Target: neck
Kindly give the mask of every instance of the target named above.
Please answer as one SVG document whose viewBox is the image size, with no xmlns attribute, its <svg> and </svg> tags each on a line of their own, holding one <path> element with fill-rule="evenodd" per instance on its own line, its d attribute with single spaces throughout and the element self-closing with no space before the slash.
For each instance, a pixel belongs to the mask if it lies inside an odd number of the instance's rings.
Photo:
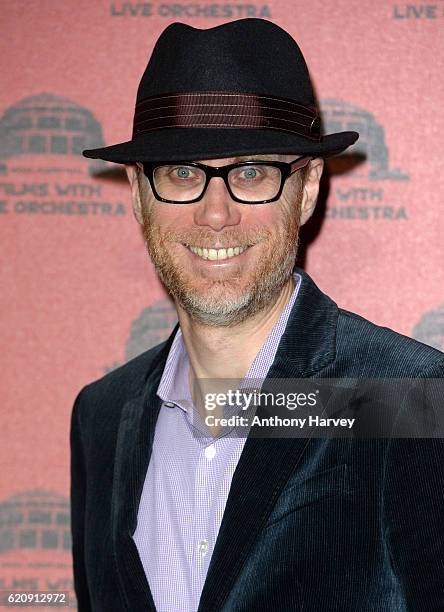
<svg viewBox="0 0 444 612">
<path fill-rule="evenodd" d="M 196 378 L 227 379 L 241 379 L 245 377 L 254 359 L 276 323 L 289 300 L 295 287 L 293 274 L 282 289 L 274 303 L 251 318 L 233 327 L 208 327 L 193 320 L 178 306 L 178 316 L 185 346 L 190 360 L 190 382 Z"/>
</svg>

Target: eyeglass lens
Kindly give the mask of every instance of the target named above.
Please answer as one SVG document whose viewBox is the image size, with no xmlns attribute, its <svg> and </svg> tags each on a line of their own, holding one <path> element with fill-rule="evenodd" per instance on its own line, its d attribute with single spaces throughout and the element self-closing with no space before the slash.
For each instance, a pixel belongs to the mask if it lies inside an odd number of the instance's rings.
<svg viewBox="0 0 444 612">
<path fill-rule="evenodd" d="M 281 184 L 281 172 L 279 168 L 267 165 L 246 165 L 233 168 L 228 174 L 228 182 L 233 195 L 237 198 L 250 202 L 261 201 L 271 199 L 278 194 Z M 179 202 L 191 200 L 200 197 L 205 187 L 206 179 L 205 172 L 200 168 L 192 166 L 171 164 L 156 167 L 153 173 L 154 186 L 159 196 L 165 199 Z"/>
</svg>

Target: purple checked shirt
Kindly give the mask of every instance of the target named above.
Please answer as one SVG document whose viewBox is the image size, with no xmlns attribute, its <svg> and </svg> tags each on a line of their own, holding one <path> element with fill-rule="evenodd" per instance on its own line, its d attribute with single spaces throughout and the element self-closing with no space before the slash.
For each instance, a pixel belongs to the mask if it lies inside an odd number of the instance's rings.
<svg viewBox="0 0 444 612">
<path fill-rule="evenodd" d="M 188 383 L 189 362 L 180 327 L 172 344 L 157 392 L 158 396 L 163 400 L 156 425 L 152 451 L 138 511 L 137 527 L 133 536 L 158 612 L 196 612 L 221 523 L 233 476 L 245 443 L 246 437 L 204 437 L 196 435 L 191 414 L 193 407 Z M 245 379 L 264 379 L 272 363 L 300 287 L 301 276 L 294 273 L 295 288 L 279 319 L 251 365 Z"/>
</svg>

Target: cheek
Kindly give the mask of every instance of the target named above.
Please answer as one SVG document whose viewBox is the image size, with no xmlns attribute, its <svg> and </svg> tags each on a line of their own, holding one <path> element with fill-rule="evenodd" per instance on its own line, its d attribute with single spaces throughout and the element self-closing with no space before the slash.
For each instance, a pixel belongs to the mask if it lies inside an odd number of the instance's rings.
<svg viewBox="0 0 444 612">
<path fill-rule="evenodd" d="M 281 199 L 283 206 L 288 211 L 296 211 L 300 206 L 302 195 L 302 184 L 298 182 L 299 183 L 294 183 L 287 186 L 287 190 L 285 188 L 282 194 Z"/>
<path fill-rule="evenodd" d="M 287 225 L 288 221 L 294 214 L 294 209 L 289 201 L 284 201 L 282 198 L 277 202 L 265 205 L 258 210 L 254 210 L 250 220 L 253 225 L 256 224 L 259 226 L 266 227 L 273 231 L 273 228 L 278 228 L 281 232 L 282 227 Z"/>
<path fill-rule="evenodd" d="M 154 201 L 149 208 L 147 217 L 150 222 L 164 229 L 170 230 L 189 226 L 192 222 L 192 216 L 189 211 L 182 209 L 178 209 L 176 205 L 162 204 Z"/>
</svg>

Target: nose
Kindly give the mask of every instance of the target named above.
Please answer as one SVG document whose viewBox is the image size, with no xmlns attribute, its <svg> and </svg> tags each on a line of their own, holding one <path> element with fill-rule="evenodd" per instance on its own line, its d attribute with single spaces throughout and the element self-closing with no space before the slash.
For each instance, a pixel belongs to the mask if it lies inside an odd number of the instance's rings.
<svg viewBox="0 0 444 612">
<path fill-rule="evenodd" d="M 224 227 L 238 225 L 241 219 L 241 214 L 240 205 L 233 201 L 222 178 L 220 177 L 212 177 L 209 182 L 205 193 L 203 197 L 197 204 L 194 214 L 194 221 L 196 225 L 211 227 L 214 231 L 221 231 Z"/>
</svg>

